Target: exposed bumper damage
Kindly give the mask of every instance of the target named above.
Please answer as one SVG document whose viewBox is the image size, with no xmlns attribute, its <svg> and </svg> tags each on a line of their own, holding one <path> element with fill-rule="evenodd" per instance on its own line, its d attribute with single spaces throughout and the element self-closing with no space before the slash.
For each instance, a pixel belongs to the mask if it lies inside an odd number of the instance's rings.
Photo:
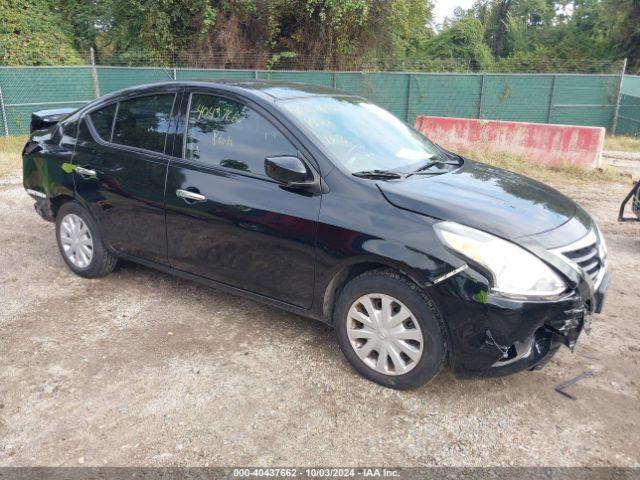
<svg viewBox="0 0 640 480">
<path fill-rule="evenodd" d="M 47 196 L 34 190 L 27 192 L 36 200 L 34 204 L 34 208 L 40 217 L 47 221 L 51 222 L 55 221 L 55 217 L 51 202 Z"/>
<path fill-rule="evenodd" d="M 480 299 L 473 291 L 485 287 L 477 279 L 463 275 L 456 276 L 434 290 L 436 300 L 444 309 L 441 314 L 447 319 L 450 341 L 450 361 L 456 375 L 461 377 L 476 376 L 502 376 L 520 371 L 542 368 L 563 345 L 573 350 L 581 333 L 590 329 L 591 315 L 601 311 L 610 276 L 605 274 L 596 289 L 585 288 L 586 284 L 556 301 L 525 301 L 503 298 L 489 294 Z"/>
</svg>

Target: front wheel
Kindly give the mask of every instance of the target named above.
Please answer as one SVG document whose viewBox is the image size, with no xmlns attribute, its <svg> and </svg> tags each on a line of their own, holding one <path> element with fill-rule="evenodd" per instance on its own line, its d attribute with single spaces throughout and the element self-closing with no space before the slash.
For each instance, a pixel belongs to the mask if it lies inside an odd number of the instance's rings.
<svg viewBox="0 0 640 480">
<path fill-rule="evenodd" d="M 87 278 L 94 278 L 104 276 L 111 272 L 115 267 L 117 259 L 112 253 L 107 250 L 100 236 L 99 231 L 92 217 L 81 205 L 75 202 L 68 202 L 61 207 L 56 217 L 56 234 L 58 246 L 63 259 L 71 270 L 78 275 Z"/>
<path fill-rule="evenodd" d="M 437 311 L 429 298 L 413 283 L 395 272 L 383 270 L 377 270 L 358 276 L 347 284 L 338 298 L 334 314 L 334 324 L 339 345 L 346 358 L 357 371 L 365 377 L 387 387 L 399 389 L 417 388 L 435 377 L 443 367 L 447 350 L 445 332 Z"/>
</svg>

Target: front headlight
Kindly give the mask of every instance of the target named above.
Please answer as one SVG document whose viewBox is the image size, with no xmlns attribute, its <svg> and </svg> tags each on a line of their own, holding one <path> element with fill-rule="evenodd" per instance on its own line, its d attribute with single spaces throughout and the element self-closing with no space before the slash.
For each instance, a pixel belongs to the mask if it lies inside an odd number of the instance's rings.
<svg viewBox="0 0 640 480">
<path fill-rule="evenodd" d="M 538 258 L 524 249 L 514 244 L 487 233 L 452 222 L 445 221 L 434 225 L 435 231 L 444 244 L 474 262 L 484 267 L 493 274 L 493 290 L 505 294 L 515 296 L 554 296 L 563 292 L 567 287 L 561 278 L 548 266 Z"/>
</svg>

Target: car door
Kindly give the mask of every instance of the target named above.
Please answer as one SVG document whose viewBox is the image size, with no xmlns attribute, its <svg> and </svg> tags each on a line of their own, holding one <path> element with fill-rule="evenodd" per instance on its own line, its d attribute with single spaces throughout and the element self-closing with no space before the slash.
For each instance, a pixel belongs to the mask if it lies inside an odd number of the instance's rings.
<svg viewBox="0 0 640 480">
<path fill-rule="evenodd" d="M 305 308 L 310 308 L 313 295 L 316 231 L 321 199 L 320 195 L 284 187 L 266 176 L 264 166 L 266 156 L 299 155 L 300 148 L 285 130 L 263 111 L 241 99 L 207 93 L 193 92 L 186 104 L 184 141 L 174 148 L 174 156 L 167 172 L 166 209 L 169 262 L 175 268 Z"/>
<path fill-rule="evenodd" d="M 74 177 L 76 194 L 91 211 L 99 223 L 103 237 L 111 247 L 121 253 L 160 263 L 167 264 L 166 235 L 164 213 L 164 189 L 169 156 L 164 153 L 167 136 L 172 120 L 172 111 L 175 103 L 177 109 L 181 92 L 177 90 L 151 93 L 121 100 L 101 107 L 84 116 L 80 126 L 73 162 L 75 169 Z"/>
</svg>

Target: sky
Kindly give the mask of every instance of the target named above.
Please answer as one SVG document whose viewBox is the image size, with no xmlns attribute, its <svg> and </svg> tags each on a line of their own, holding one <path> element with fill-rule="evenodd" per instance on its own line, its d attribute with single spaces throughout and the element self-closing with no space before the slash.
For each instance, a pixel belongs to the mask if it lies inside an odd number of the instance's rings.
<svg viewBox="0 0 640 480">
<path fill-rule="evenodd" d="M 438 23 L 442 23 L 447 16 L 452 16 L 454 9 L 459 6 L 465 9 L 470 8 L 472 5 L 474 0 L 434 0 L 435 7 L 434 10 L 434 20 Z"/>
</svg>

